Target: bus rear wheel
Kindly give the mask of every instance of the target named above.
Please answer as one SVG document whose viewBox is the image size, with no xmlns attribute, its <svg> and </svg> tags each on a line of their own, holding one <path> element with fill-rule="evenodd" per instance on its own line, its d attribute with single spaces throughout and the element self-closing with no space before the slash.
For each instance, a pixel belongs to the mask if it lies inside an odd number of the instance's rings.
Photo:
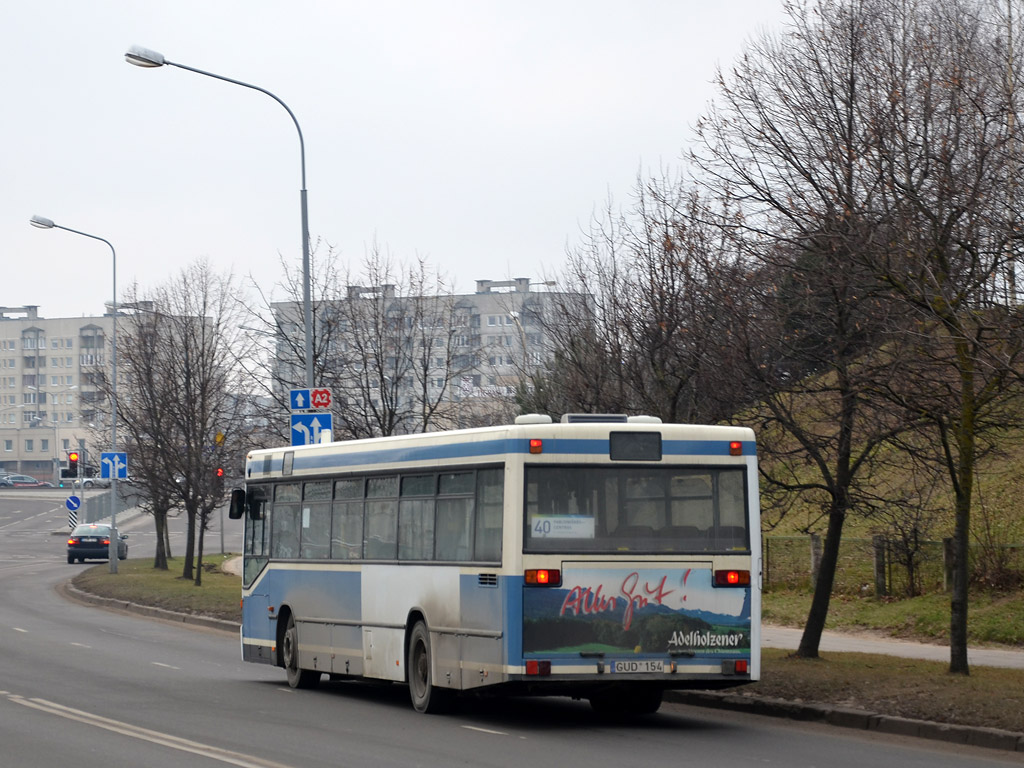
<svg viewBox="0 0 1024 768">
<path fill-rule="evenodd" d="M 429 632 L 424 622 L 418 621 L 414 626 L 409 637 L 407 667 L 407 673 L 411 702 L 415 710 L 422 713 L 433 714 L 445 712 L 450 708 L 452 697 L 451 691 L 433 686 L 431 673 L 432 661 Z"/>
<path fill-rule="evenodd" d="M 315 671 L 298 668 L 298 635 L 293 616 L 289 615 L 288 623 L 282 639 L 281 648 L 283 665 L 285 669 L 289 687 L 297 689 L 318 687 L 322 673 Z"/>
</svg>

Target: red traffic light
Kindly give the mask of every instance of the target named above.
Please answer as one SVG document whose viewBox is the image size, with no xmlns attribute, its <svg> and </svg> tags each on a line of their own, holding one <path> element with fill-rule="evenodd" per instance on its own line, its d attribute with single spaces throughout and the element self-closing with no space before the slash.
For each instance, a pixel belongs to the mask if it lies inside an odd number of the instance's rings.
<svg viewBox="0 0 1024 768">
<path fill-rule="evenodd" d="M 224 476 L 224 472 L 223 468 L 219 467 L 215 471 L 216 477 L 221 478 Z"/>
<path fill-rule="evenodd" d="M 70 452 L 68 455 L 68 460 L 73 462 L 77 462 L 79 458 L 79 456 L 78 452 Z"/>
</svg>

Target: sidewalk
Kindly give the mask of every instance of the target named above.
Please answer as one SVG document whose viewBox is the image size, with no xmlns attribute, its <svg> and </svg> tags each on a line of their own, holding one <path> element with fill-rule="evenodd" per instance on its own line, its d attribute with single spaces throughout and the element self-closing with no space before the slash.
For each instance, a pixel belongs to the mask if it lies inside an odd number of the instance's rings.
<svg viewBox="0 0 1024 768">
<path fill-rule="evenodd" d="M 950 651 L 948 645 L 907 642 L 880 637 L 867 633 L 853 633 L 825 631 L 819 645 L 820 651 L 869 653 L 943 662 L 950 662 Z M 1024 650 L 977 648 L 968 648 L 968 663 L 974 665 L 1020 669 L 1024 668 Z M 803 630 L 767 625 L 762 625 L 762 648 L 798 649 Z"/>
</svg>

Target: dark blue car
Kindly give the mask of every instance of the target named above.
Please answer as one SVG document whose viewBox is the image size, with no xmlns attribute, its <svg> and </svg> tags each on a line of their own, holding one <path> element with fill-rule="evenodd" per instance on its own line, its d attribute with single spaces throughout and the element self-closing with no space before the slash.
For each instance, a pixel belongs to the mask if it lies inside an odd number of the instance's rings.
<svg viewBox="0 0 1024 768">
<path fill-rule="evenodd" d="M 72 565 L 76 560 L 83 562 L 87 559 L 109 559 L 111 528 L 108 524 L 79 524 L 74 528 L 69 537 L 67 547 L 67 562 Z M 127 535 L 121 534 L 117 543 L 117 555 L 119 560 L 127 559 Z"/>
</svg>

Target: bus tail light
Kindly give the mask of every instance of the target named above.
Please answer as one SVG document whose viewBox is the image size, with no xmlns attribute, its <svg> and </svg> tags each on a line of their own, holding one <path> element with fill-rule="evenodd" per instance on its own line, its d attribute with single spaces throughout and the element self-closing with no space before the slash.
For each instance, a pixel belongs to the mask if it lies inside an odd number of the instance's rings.
<svg viewBox="0 0 1024 768">
<path fill-rule="evenodd" d="M 526 674 L 533 676 L 550 676 L 551 672 L 551 662 L 548 660 L 541 661 L 535 660 L 526 660 Z"/>
<path fill-rule="evenodd" d="M 530 454 L 541 454 L 543 450 L 543 440 L 539 439 L 529 439 L 529 450 Z"/>
<path fill-rule="evenodd" d="M 749 663 L 747 659 L 737 659 L 735 660 L 724 660 L 722 663 L 722 673 L 725 675 L 745 675 L 749 674 Z"/>
<path fill-rule="evenodd" d="M 738 441 L 732 441 L 729 445 L 729 456 L 738 456 L 743 455 L 743 446 L 742 442 Z"/>
<path fill-rule="evenodd" d="M 744 587 L 750 585 L 750 570 L 715 570 L 713 584 L 717 587 Z"/>
<path fill-rule="evenodd" d="M 524 573 L 524 583 L 531 586 L 561 586 L 561 574 L 559 569 L 527 569 Z"/>
</svg>

